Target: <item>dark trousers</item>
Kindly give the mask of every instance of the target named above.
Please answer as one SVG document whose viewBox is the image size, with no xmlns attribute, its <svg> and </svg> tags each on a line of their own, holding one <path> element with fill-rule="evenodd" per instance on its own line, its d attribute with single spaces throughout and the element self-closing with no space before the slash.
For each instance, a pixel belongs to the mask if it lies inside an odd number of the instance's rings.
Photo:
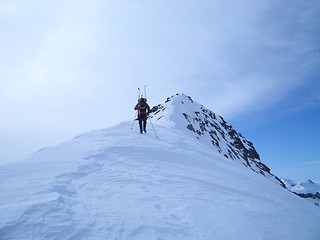
<svg viewBox="0 0 320 240">
<path fill-rule="evenodd" d="M 139 115 L 138 117 L 139 123 L 140 131 L 142 134 L 143 130 L 145 133 L 146 131 L 147 115 Z"/>
</svg>

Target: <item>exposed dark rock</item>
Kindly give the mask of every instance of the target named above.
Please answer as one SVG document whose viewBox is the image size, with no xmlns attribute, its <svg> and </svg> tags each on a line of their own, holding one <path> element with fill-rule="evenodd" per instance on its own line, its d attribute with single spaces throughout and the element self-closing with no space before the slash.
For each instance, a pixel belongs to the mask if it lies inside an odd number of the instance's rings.
<svg viewBox="0 0 320 240">
<path fill-rule="evenodd" d="M 319 192 L 313 193 L 295 193 L 294 191 L 295 194 L 303 198 L 309 198 L 316 199 L 320 199 L 320 194 Z"/>
<path fill-rule="evenodd" d="M 188 124 L 187 127 L 188 129 L 194 132 L 195 132 L 195 130 L 192 124 Z"/>
<path fill-rule="evenodd" d="M 176 94 L 176 95 L 186 97 L 183 99 L 179 99 L 182 104 L 184 104 L 188 101 L 193 104 L 195 104 L 195 108 L 194 112 L 183 113 L 184 118 L 186 121 L 185 127 L 192 132 L 196 133 L 195 138 L 200 139 L 203 137 L 210 140 L 212 147 L 226 158 L 230 159 L 243 161 L 244 166 L 251 168 L 253 171 L 265 176 L 272 177 L 279 181 L 281 186 L 284 186 L 280 179 L 270 173 L 270 169 L 266 165 L 261 162 L 260 157 L 258 153 L 251 142 L 246 139 L 220 116 L 218 116 L 213 112 L 207 109 L 201 105 L 194 102 L 190 96 Z M 157 107 L 153 107 L 153 111 L 158 111 L 163 110 L 164 106 L 158 105 Z M 172 100 L 173 96 L 167 98 L 166 103 Z"/>
</svg>

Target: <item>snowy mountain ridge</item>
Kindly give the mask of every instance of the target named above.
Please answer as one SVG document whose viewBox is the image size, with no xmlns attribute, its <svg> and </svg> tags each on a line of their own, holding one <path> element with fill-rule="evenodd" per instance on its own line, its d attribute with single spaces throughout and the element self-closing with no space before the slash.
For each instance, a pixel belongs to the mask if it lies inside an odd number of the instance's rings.
<svg viewBox="0 0 320 240">
<path fill-rule="evenodd" d="M 164 104 L 160 104 L 151 109 L 154 113 L 153 117 L 157 123 L 168 126 L 172 126 L 195 137 L 208 146 L 222 155 L 227 159 L 238 160 L 245 166 L 266 177 L 274 179 L 279 184 L 284 187 L 284 185 L 278 177 L 274 176 L 266 165 L 262 163 L 259 156 L 252 143 L 235 130 L 231 125 L 227 123 L 224 119 L 195 101 L 189 96 L 182 94 L 178 94 L 168 97 Z"/>
<path fill-rule="evenodd" d="M 310 193 L 314 194 L 316 193 L 320 193 L 320 182 L 309 180 L 302 182 L 296 182 L 292 180 L 288 179 L 281 178 L 282 182 L 286 185 L 287 188 L 293 192 L 298 193 L 306 194 Z"/>
<path fill-rule="evenodd" d="M 289 179 L 281 179 L 282 182 L 286 185 L 287 189 L 301 197 L 306 199 L 314 203 L 315 205 L 320 206 L 320 183 L 315 181 L 309 180 L 308 180 L 304 182 L 295 182 Z"/>
<path fill-rule="evenodd" d="M 316 207 L 280 186 L 274 179 L 244 166 L 245 160 L 237 159 L 233 160 L 225 158 L 223 140 L 220 144 L 221 152 L 212 149 L 212 145 L 206 138 L 196 137 L 198 134 L 178 124 L 187 120 L 181 113 L 185 113 L 191 116 L 184 104 L 179 107 L 168 104 L 163 111 L 159 108 L 163 115 L 157 122 L 156 117 L 160 112 L 154 114 L 153 122 L 158 138 L 153 133 L 149 122 L 147 134 L 140 134 L 138 129 L 130 130 L 131 122 L 124 122 L 110 128 L 88 132 L 64 143 L 38 151 L 24 161 L 0 167 L 0 240 L 88 240 L 179 240 L 208 240 L 217 239 L 236 240 L 240 238 L 248 240 L 276 240 L 280 239 L 311 240 L 318 240 L 320 235 L 319 223 L 320 210 Z"/>
</svg>

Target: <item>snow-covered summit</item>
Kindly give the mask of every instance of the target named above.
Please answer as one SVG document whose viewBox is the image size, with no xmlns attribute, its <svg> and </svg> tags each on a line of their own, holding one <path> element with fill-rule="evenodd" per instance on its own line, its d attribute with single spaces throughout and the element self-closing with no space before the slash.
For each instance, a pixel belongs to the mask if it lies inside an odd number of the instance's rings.
<svg viewBox="0 0 320 240">
<path fill-rule="evenodd" d="M 273 240 L 284 239 L 307 240 L 318 240 L 320 235 L 319 223 L 320 215 L 319 209 L 259 174 L 249 170 L 237 161 L 229 161 L 221 154 L 202 142 L 201 137 L 193 137 L 195 133 L 180 126 L 170 127 L 158 124 L 153 120 L 158 139 L 153 133 L 149 122 L 147 134 L 140 134 L 135 124 L 135 130 L 130 130 L 131 122 L 124 122 L 110 128 L 86 133 L 64 143 L 38 151 L 24 161 L 0 167 L 0 240 L 13 240 L 89 240 L 128 240 L 204 240 L 221 239 L 236 240 L 240 238 L 248 240 L 266 239 Z M 175 114 L 165 116 L 171 121 Z"/>
<path fill-rule="evenodd" d="M 154 113 L 153 118 L 156 123 L 166 126 L 178 129 L 192 137 L 199 139 L 204 144 L 208 146 L 213 150 L 224 156 L 225 158 L 240 161 L 242 164 L 256 172 L 274 180 L 284 187 L 284 186 L 280 179 L 272 174 L 267 166 L 261 162 L 260 158 L 252 143 L 239 133 L 220 116 L 193 100 L 191 97 L 184 94 L 178 94 L 168 97 L 164 104 L 160 104 L 151 109 Z"/>
</svg>

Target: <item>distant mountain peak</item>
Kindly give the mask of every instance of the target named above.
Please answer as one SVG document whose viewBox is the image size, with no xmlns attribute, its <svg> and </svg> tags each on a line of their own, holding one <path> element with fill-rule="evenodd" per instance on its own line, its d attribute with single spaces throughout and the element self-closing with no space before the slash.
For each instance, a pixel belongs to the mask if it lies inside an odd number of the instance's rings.
<svg viewBox="0 0 320 240">
<path fill-rule="evenodd" d="M 320 206 L 320 183 L 315 181 L 309 180 L 308 180 L 304 182 L 296 182 L 292 180 L 283 178 L 282 181 L 290 191 L 294 193 L 303 198 L 305 198 L 313 202 L 315 205 Z"/>
<path fill-rule="evenodd" d="M 283 178 L 282 177 L 282 181 L 290 191 L 291 191 L 298 194 L 309 194 L 309 193 L 313 194 L 320 193 L 320 183 L 315 181 L 309 180 L 302 182 L 296 182 L 292 180 Z"/>
<path fill-rule="evenodd" d="M 242 134 L 238 132 L 220 116 L 192 99 L 191 97 L 184 94 L 175 94 L 174 96 L 168 97 L 164 103 L 156 106 L 152 109 L 153 114 L 152 116 L 156 123 L 175 128 L 198 139 L 204 144 L 210 147 L 227 159 L 237 160 L 247 167 L 252 169 L 253 171 L 268 177 L 274 178 L 280 185 L 284 187 L 284 185 L 279 178 L 271 174 L 270 170 L 266 165 L 261 162 L 259 154 L 255 149 L 252 142 L 248 141 Z"/>
</svg>

